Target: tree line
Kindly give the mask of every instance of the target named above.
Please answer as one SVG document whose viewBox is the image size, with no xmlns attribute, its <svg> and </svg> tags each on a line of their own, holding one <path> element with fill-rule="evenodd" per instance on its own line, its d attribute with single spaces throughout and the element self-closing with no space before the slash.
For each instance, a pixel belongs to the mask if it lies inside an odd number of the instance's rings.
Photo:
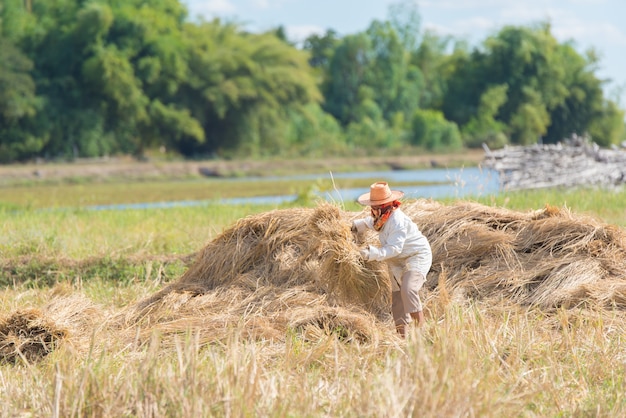
<svg viewBox="0 0 626 418">
<path fill-rule="evenodd" d="M 603 83 L 595 74 L 599 61 L 593 50 L 581 55 L 572 43 L 558 43 L 547 23 L 525 26 L 506 26 L 471 49 L 465 41 L 421 30 L 419 10 L 408 0 L 390 5 L 387 21 L 374 20 L 364 32 L 340 36 L 330 28 L 322 35 L 312 35 L 299 45 L 289 41 L 282 26 L 264 33 L 251 33 L 235 22 L 192 20 L 179 0 L 1 0 L 0 5 L 0 163 L 42 158 L 51 159 L 130 154 L 140 157 L 159 147 L 185 157 L 321 156 L 378 152 L 403 152 L 412 148 L 436 151 L 476 147 L 484 143 L 495 149 L 508 144 L 555 143 L 574 134 L 587 134 L 604 147 L 625 140 L 624 111 L 604 96 Z"/>
</svg>

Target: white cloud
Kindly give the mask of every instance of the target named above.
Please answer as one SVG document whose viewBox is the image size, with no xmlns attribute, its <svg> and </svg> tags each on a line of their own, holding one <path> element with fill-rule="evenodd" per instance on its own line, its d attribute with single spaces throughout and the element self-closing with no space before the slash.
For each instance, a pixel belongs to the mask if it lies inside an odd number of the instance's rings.
<svg viewBox="0 0 626 418">
<path fill-rule="evenodd" d="M 572 16 L 571 12 L 563 9 L 555 8 L 529 7 L 515 6 L 517 7 L 503 9 L 499 12 L 500 17 L 508 21 L 525 22 L 551 21 L 563 19 L 566 19 Z"/>
<path fill-rule="evenodd" d="M 612 0 L 569 0 L 573 3 L 577 5 L 591 5 L 598 6 L 607 4 L 607 3 Z"/>
<path fill-rule="evenodd" d="M 262 10 L 275 9 L 279 9 L 291 0 L 249 0 L 252 4 L 253 8 Z"/>
<path fill-rule="evenodd" d="M 575 13 L 573 9 L 562 7 L 547 7 L 552 3 L 545 4 L 544 0 L 530 0 L 522 4 L 516 3 L 506 7 L 502 7 L 502 3 L 492 0 L 443 0 L 441 1 L 426 1 L 422 3 L 430 7 L 464 9 L 483 7 L 499 3 L 500 7 L 493 7 L 491 11 L 491 18 L 483 12 L 467 13 L 465 17 L 446 22 L 445 25 L 429 23 L 426 27 L 434 30 L 438 33 L 475 38 L 484 38 L 488 32 L 497 30 L 506 25 L 525 25 L 542 22 L 550 23 L 553 35 L 561 41 L 576 40 L 578 44 L 593 45 L 604 45 L 611 44 L 621 46 L 626 45 L 626 32 L 614 24 L 604 20 L 594 20 L 586 19 Z M 606 4 L 607 0 L 569 0 L 557 2 L 561 6 L 574 3 L 590 5 Z"/>
<path fill-rule="evenodd" d="M 208 17 L 212 17 L 213 15 L 224 14 L 233 14 L 237 9 L 231 0 L 187 0 L 186 3 L 191 15 L 194 16 L 199 14 Z"/>
<path fill-rule="evenodd" d="M 255 8 L 262 9 L 266 9 L 270 8 L 270 1 L 268 0 L 253 0 L 252 2 L 255 7 Z"/>
<path fill-rule="evenodd" d="M 491 7 L 502 7 L 502 0 L 432 0 L 418 1 L 418 7 L 431 8 L 436 8 L 448 10 L 457 9 L 471 9 Z"/>
<path fill-rule="evenodd" d="M 430 23 L 426 22 L 424 26 L 426 30 L 442 35 L 452 34 L 454 32 L 452 28 L 445 25 L 438 24 L 434 23 Z"/>
<path fill-rule="evenodd" d="M 440 35 L 450 35 L 461 38 L 467 39 L 471 41 L 482 41 L 487 34 L 499 27 L 499 22 L 483 17 L 473 17 L 466 19 L 460 19 L 445 25 L 432 23 L 425 23 L 425 29 L 432 31 Z"/>
<path fill-rule="evenodd" d="M 322 27 L 315 25 L 290 25 L 285 27 L 286 32 L 289 40 L 298 43 L 302 42 L 308 37 L 313 34 L 322 35 L 326 32 Z"/>
<path fill-rule="evenodd" d="M 604 20 L 595 20 L 585 19 L 569 10 L 557 8 L 549 8 L 545 9 L 537 8 L 518 7 L 514 9 L 505 9 L 500 13 L 504 20 L 514 22 L 517 24 L 527 24 L 530 22 L 550 22 L 552 34 L 561 41 L 565 41 L 573 39 L 583 43 L 626 45 L 626 32 L 609 21 Z M 606 0 L 571 0 L 575 3 L 596 4 L 604 3 Z"/>
<path fill-rule="evenodd" d="M 626 46 L 626 33 L 620 28 L 610 23 L 602 22 L 585 22 L 576 20 L 572 20 L 565 25 L 554 26 L 552 30 L 554 35 L 561 40 L 575 39 L 579 40 L 588 40 L 589 43 L 598 43 L 599 40 L 604 44 L 612 44 L 622 46 Z"/>
<path fill-rule="evenodd" d="M 525 14 L 540 13 L 549 7 L 555 4 L 561 5 L 565 11 L 578 5 L 579 7 L 590 6 L 597 7 L 608 6 L 608 3 L 622 1 L 620 0 L 524 0 L 523 2 L 515 1 L 489 0 L 422 0 L 418 2 L 418 8 L 446 10 L 452 11 L 459 10 L 478 10 L 476 9 L 507 10 L 512 11 L 512 13 L 522 12 Z"/>
<path fill-rule="evenodd" d="M 476 31 L 488 31 L 494 29 L 498 27 L 498 22 L 484 17 L 473 17 L 466 19 L 462 19 L 455 22 L 456 31 L 462 33 L 470 33 Z"/>
</svg>

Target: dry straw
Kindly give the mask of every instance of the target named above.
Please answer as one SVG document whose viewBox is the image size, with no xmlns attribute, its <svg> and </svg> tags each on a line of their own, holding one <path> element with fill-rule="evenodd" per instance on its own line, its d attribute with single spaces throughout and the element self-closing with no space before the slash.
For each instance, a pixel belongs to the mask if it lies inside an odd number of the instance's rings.
<svg viewBox="0 0 626 418">
<path fill-rule="evenodd" d="M 210 325 L 217 318 L 223 332 L 234 327 L 246 328 L 249 336 L 283 338 L 287 329 L 337 331 L 349 338 L 368 340 L 390 336 L 389 303 L 390 293 L 389 278 L 384 264 L 361 262 L 349 228 L 352 219 L 366 215 L 366 212 L 344 212 L 329 204 L 322 204 L 314 209 L 290 209 L 273 211 L 242 219 L 206 246 L 190 269 L 175 283 L 129 310 L 126 317 L 130 325 L 140 320 L 152 326 L 165 326 L 169 320 L 160 316 L 164 312 L 179 312 L 178 318 L 193 317 L 195 313 L 171 308 L 172 300 L 181 297 L 195 299 L 194 303 L 186 302 L 187 307 L 200 315 L 203 327 L 215 328 Z M 437 307 L 453 298 L 459 301 L 477 299 L 543 308 L 571 307 L 586 303 L 604 307 L 625 307 L 626 240 L 623 229 L 581 216 L 575 216 L 565 208 L 547 207 L 525 213 L 468 202 L 446 205 L 430 200 L 416 200 L 401 207 L 420 227 L 430 241 L 433 249 L 433 265 L 424 290 L 430 315 L 437 315 Z M 368 243 L 377 244 L 376 234 L 372 233 L 364 237 Z"/>
<path fill-rule="evenodd" d="M 379 325 L 388 321 L 389 294 L 390 284 L 385 265 L 361 260 L 350 230 L 351 219 L 355 214 L 341 211 L 338 207 L 325 203 L 314 209 L 302 208 L 278 210 L 244 218 L 210 242 L 199 254 L 195 262 L 179 280 L 146 300 L 128 309 L 124 317 L 126 325 L 140 324 L 170 330 L 187 326 L 190 319 L 201 328 L 207 339 L 222 338 L 235 328 L 240 328 L 252 338 L 284 339 L 290 329 L 305 335 L 315 335 L 319 332 L 334 333 L 346 340 L 370 341 L 379 339 L 378 334 L 391 332 Z M 176 312 L 175 318 L 163 312 Z M 182 297 L 184 304 L 178 304 Z"/>
<path fill-rule="evenodd" d="M 331 204 L 323 203 L 317 207 L 276 210 L 241 219 L 206 245 L 182 277 L 147 299 L 126 307 L 108 323 L 120 336 L 139 343 L 148 341 L 150 334 L 158 330 L 166 339 L 193 328 L 204 342 L 223 340 L 237 332 L 250 339 L 285 341 L 293 332 L 312 340 L 331 333 L 343 340 L 376 344 L 396 338 L 389 315 L 390 283 L 385 264 L 360 260 L 350 229 L 352 219 L 365 216 L 366 212 L 346 212 Z M 594 307 L 626 308 L 626 235 L 621 228 L 586 217 L 573 215 L 567 208 L 550 207 L 525 213 L 466 202 L 445 205 L 431 200 L 416 200 L 404 204 L 402 208 L 419 226 L 430 241 L 433 251 L 433 265 L 424 290 L 428 314 L 438 316 L 443 304 L 478 299 L 502 307 L 502 302 L 519 306 L 536 306 L 544 310 L 588 304 Z M 12 324 L 23 324 L 22 335 L 31 335 L 37 315 L 27 310 L 0 323 L 0 355 L 9 360 L 18 350 L 8 348 L 7 341 L 20 333 Z M 46 323 L 39 328 L 49 329 L 54 340 L 72 338 L 72 332 L 81 332 L 78 327 Z M 377 244 L 376 234 L 372 233 L 364 237 L 368 243 Z M 55 347 L 40 343 L 43 353 Z M 55 324 L 64 324 L 61 317 Z"/>
<path fill-rule="evenodd" d="M 65 349 L 80 355 L 88 351 L 91 343 L 91 338 L 100 323 L 102 325 L 105 314 L 102 308 L 94 304 L 88 299 L 79 295 L 67 295 L 65 291 L 59 292 L 59 288 L 52 288 L 50 302 L 41 308 L 30 307 L 17 310 L 5 318 L 0 320 L 0 361 L 12 363 L 31 362 L 38 360 L 48 355 L 58 348 L 62 342 Z"/>
<path fill-rule="evenodd" d="M 620 227 L 602 223 L 590 217 L 576 216 L 567 209 L 547 206 L 543 209 L 524 213 L 467 202 L 461 202 L 448 206 L 431 201 L 420 200 L 406 206 L 406 211 L 420 226 L 429 239 L 434 253 L 432 270 L 428 277 L 427 287 L 433 291 L 437 286 L 439 273 L 445 273 L 445 284 L 448 292 L 459 297 L 505 300 L 516 304 L 540 307 L 544 309 L 578 306 L 584 304 L 607 308 L 616 307 L 622 309 L 626 307 L 626 234 Z"/>
</svg>

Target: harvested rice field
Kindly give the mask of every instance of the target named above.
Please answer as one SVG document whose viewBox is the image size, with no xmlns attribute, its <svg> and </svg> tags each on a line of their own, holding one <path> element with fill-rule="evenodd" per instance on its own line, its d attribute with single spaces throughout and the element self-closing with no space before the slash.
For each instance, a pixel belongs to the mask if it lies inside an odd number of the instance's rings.
<svg viewBox="0 0 626 418">
<path fill-rule="evenodd" d="M 167 213 L 180 219 L 160 224 L 181 230 L 165 248 L 160 234 L 145 237 L 150 215 L 116 229 L 116 237 L 95 231 L 82 239 L 99 241 L 102 252 L 88 256 L 73 247 L 70 237 L 33 239 L 24 244 L 20 234 L 5 229 L 1 274 L 5 289 L 0 295 L 0 416 L 333 416 L 434 416 L 438 417 L 565 416 L 619 416 L 626 413 L 626 350 L 626 232 L 622 227 L 562 206 L 547 204 L 535 209 L 519 210 L 469 201 L 442 202 L 419 199 L 404 202 L 402 208 L 430 239 L 434 262 L 422 292 L 427 322 L 423 328 L 411 330 L 406 340 L 396 336 L 390 313 L 390 280 L 384 263 L 361 261 L 350 231 L 351 221 L 367 212 L 323 202 L 304 207 L 239 209 L 205 231 L 198 218 L 183 221 L 182 211 Z M 125 249 L 110 259 L 105 255 L 122 242 Z M 79 229 L 85 213 L 70 219 Z M 26 226 L 7 215 L 7 224 Z M 377 238 L 372 233 L 366 241 L 376 246 Z"/>
</svg>

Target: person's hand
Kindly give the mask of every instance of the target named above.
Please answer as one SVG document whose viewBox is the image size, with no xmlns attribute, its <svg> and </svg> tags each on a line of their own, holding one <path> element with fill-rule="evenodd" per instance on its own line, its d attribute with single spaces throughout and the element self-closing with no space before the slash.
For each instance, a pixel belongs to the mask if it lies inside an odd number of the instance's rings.
<svg viewBox="0 0 626 418">
<path fill-rule="evenodd" d="M 360 244 L 364 241 L 363 239 L 363 235 L 360 233 L 359 232 L 355 222 L 354 221 L 352 222 L 351 231 L 354 242 L 358 243 L 356 244 Z"/>
<path fill-rule="evenodd" d="M 352 234 L 353 240 L 357 243 L 359 243 L 358 238 L 358 230 L 354 221 L 353 221 L 350 229 Z"/>
<path fill-rule="evenodd" d="M 360 248 L 359 251 L 361 258 L 366 261 L 369 259 L 369 246 L 365 246 L 367 247 Z"/>
</svg>

